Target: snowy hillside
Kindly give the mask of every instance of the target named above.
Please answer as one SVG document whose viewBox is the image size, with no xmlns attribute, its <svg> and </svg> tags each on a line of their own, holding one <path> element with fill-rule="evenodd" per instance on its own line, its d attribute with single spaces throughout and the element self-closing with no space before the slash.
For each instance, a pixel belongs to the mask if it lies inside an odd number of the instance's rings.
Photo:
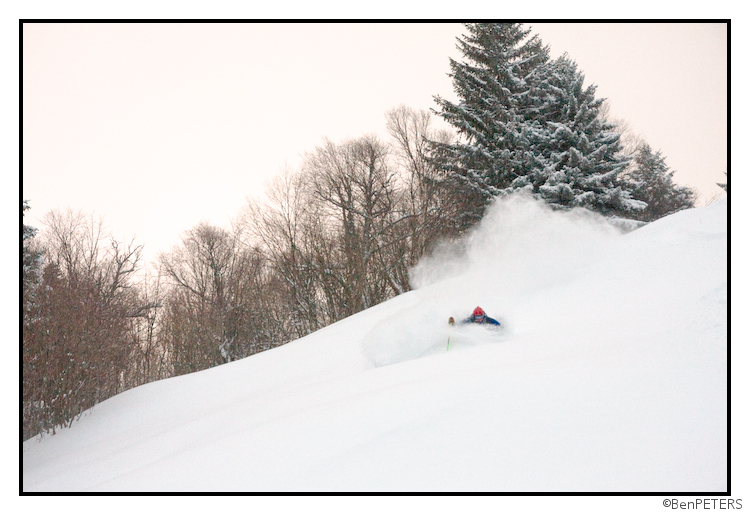
<svg viewBox="0 0 750 515">
<path fill-rule="evenodd" d="M 81 420 L 56 435 L 23 443 L 23 491 L 473 491 L 620 491 L 719 492 L 727 490 L 727 240 L 726 201 L 678 213 L 623 236 L 593 214 L 552 212 L 530 200 L 517 198 L 495 205 L 480 227 L 464 245 L 447 246 L 415 268 L 412 279 L 419 288 L 289 344 L 228 365 L 139 387 L 93 407 Z M 477 304 L 510 327 L 502 334 L 471 326 L 448 330 L 448 316 L 466 318 Z"/>
</svg>

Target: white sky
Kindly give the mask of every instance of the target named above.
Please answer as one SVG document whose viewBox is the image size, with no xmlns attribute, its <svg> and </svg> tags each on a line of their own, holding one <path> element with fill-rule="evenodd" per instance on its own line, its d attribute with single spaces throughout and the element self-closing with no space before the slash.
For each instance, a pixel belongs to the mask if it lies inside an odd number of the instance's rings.
<svg viewBox="0 0 750 515">
<path fill-rule="evenodd" d="M 384 112 L 401 104 L 420 109 L 434 108 L 433 94 L 453 98 L 447 57 L 460 58 L 455 39 L 463 32 L 458 24 L 26 24 L 23 33 L 23 196 L 32 206 L 25 222 L 40 227 L 38 220 L 49 210 L 71 208 L 102 215 L 116 237 L 145 243 L 147 260 L 178 243 L 181 233 L 203 220 L 225 227 L 241 211 L 248 197 L 262 195 L 263 183 L 287 164 L 293 166 L 326 137 L 334 141 L 374 132 L 385 137 Z M 699 189 L 702 203 L 721 192 L 716 186 L 727 168 L 727 33 L 725 25 L 677 24 L 530 24 L 556 56 L 567 51 L 586 75 L 586 82 L 598 84 L 598 96 L 609 98 L 612 115 L 623 119 L 654 148 L 663 152 L 679 183 Z"/>
</svg>

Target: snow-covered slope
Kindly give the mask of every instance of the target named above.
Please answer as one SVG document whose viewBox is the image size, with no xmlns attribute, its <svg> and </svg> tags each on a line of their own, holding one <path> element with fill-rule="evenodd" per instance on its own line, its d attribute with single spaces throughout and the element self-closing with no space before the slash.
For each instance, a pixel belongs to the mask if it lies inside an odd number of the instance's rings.
<svg viewBox="0 0 750 515">
<path fill-rule="evenodd" d="M 284 346 L 224 366 L 139 387 L 97 405 L 71 428 L 23 445 L 23 491 L 517 491 L 655 491 L 718 492 L 727 490 L 727 247 L 726 202 L 681 212 L 623 236 L 595 216 L 584 213 L 554 213 L 529 199 L 515 198 L 496 204 L 478 229 L 464 245 L 445 246 L 413 270 L 413 281 L 419 288 Z M 448 329 L 448 316 L 465 317 L 478 305 L 510 326 L 503 334 L 476 327 Z"/>
</svg>

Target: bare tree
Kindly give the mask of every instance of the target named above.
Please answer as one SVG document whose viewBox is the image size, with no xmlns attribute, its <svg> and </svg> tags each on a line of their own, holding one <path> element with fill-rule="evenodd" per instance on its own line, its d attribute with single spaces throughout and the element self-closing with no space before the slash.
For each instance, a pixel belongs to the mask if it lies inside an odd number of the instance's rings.
<svg viewBox="0 0 750 515">
<path fill-rule="evenodd" d="M 318 329 L 327 323 L 320 307 L 322 301 L 312 260 L 313 232 L 314 222 L 310 219 L 314 211 L 310 209 L 311 193 L 302 175 L 286 168 L 266 185 L 266 202 L 262 204 L 255 202 L 248 205 L 245 217 L 258 241 L 262 243 L 271 269 L 278 279 L 277 291 L 280 295 L 280 302 L 284 310 L 282 316 L 286 321 L 283 338 L 298 338 Z"/>
<path fill-rule="evenodd" d="M 447 144 L 453 138 L 449 132 L 434 130 L 431 125 L 432 117 L 428 111 L 418 111 L 402 105 L 386 113 L 386 127 L 394 142 L 394 153 L 397 159 L 400 181 L 404 192 L 401 196 L 401 203 L 398 208 L 402 214 L 408 218 L 407 223 L 400 225 L 401 237 L 394 241 L 393 247 L 402 257 L 397 275 L 403 290 L 408 289 L 408 270 L 442 238 L 456 236 L 458 232 L 454 222 L 459 216 L 460 203 L 456 201 L 458 196 L 449 189 L 430 159 L 430 141 L 439 141 Z"/>
<path fill-rule="evenodd" d="M 126 246 L 108 237 L 102 221 L 69 210 L 62 213 L 53 211 L 44 218 L 45 227 L 40 236 L 46 259 L 34 314 L 24 333 L 24 438 L 71 422 L 85 410 L 125 388 L 135 339 L 129 314 L 137 309 L 137 296 L 130 285 L 140 262 L 141 247 L 132 242 Z"/>
<path fill-rule="evenodd" d="M 366 136 L 337 145 L 329 141 L 305 157 L 304 171 L 316 197 L 321 203 L 319 209 L 326 223 L 320 227 L 324 232 L 326 228 L 334 229 L 338 237 L 334 251 L 329 253 L 333 258 L 335 251 L 340 259 L 334 265 L 330 259 L 326 271 L 329 275 L 335 271 L 336 281 L 327 283 L 339 287 L 342 293 L 341 306 L 344 317 L 376 304 L 388 297 L 389 279 L 380 263 L 379 256 L 388 242 L 388 234 L 400 220 L 394 208 L 397 201 L 396 196 L 395 173 L 389 164 L 387 146 L 373 136 Z"/>
<path fill-rule="evenodd" d="M 164 335 L 176 374 L 192 372 L 244 357 L 257 351 L 262 339 L 269 336 L 262 328 L 263 320 L 260 296 L 258 290 L 263 280 L 263 256 L 255 248 L 243 248 L 239 236 L 217 227 L 202 223 L 185 233 L 181 244 L 170 253 L 159 256 L 163 272 L 173 286 L 167 297 L 164 325 Z"/>
<path fill-rule="evenodd" d="M 144 274 L 138 293 L 138 301 L 135 308 L 127 314 L 131 318 L 136 341 L 133 347 L 132 366 L 128 377 L 129 385 L 135 386 L 171 376 L 172 371 L 169 365 L 167 349 L 160 337 L 161 321 L 163 317 L 162 310 L 165 300 L 165 290 L 161 273 L 149 271 Z"/>
</svg>

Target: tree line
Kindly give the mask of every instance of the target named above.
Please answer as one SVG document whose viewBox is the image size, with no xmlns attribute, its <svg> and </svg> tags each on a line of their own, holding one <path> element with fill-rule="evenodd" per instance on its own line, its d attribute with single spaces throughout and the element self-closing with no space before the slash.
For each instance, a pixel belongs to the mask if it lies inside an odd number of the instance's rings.
<svg viewBox="0 0 750 515">
<path fill-rule="evenodd" d="M 583 76 L 569 56 L 550 61 L 547 48 L 518 24 L 469 24 L 459 44 L 465 61 L 451 61 L 451 75 L 460 100 L 458 105 L 436 97 L 440 115 L 455 131 L 435 130 L 432 113 L 401 106 L 386 113 L 387 142 L 373 135 L 338 142 L 326 141 L 305 155 L 299 169 L 285 169 L 268 184 L 264 200 L 251 200 L 228 229 L 203 223 L 185 231 L 179 245 L 160 256 L 155 267 L 144 274 L 140 244 L 117 242 L 106 233 L 103 221 L 72 211 L 47 213 L 41 233 L 24 224 L 22 238 L 23 385 L 22 440 L 70 423 L 99 401 L 137 385 L 222 364 L 284 344 L 409 290 L 409 270 L 442 240 L 459 238 L 475 225 L 492 199 L 522 190 L 559 209 L 588 208 L 609 216 L 649 221 L 694 204 L 695 192 L 675 184 L 663 156 L 641 141 L 623 146 L 623 127 L 609 121 L 593 86 L 583 88 Z"/>
<path fill-rule="evenodd" d="M 299 170 L 285 169 L 268 184 L 264 200 L 251 200 L 228 229 L 202 223 L 186 231 L 175 248 L 160 255 L 155 269 L 140 275 L 142 246 L 121 243 L 108 236 L 102 221 L 73 211 L 47 213 L 41 234 L 24 224 L 23 249 L 23 439 L 71 423 L 85 410 L 118 392 L 150 381 L 205 369 L 281 345 L 409 290 L 409 269 L 441 239 L 458 236 L 456 197 L 437 179 L 437 170 L 428 161 L 427 140 L 447 140 L 449 134 L 432 129 L 430 114 L 401 106 L 386 114 L 389 142 L 370 135 L 335 143 L 328 140 L 306 155 Z"/>
</svg>

